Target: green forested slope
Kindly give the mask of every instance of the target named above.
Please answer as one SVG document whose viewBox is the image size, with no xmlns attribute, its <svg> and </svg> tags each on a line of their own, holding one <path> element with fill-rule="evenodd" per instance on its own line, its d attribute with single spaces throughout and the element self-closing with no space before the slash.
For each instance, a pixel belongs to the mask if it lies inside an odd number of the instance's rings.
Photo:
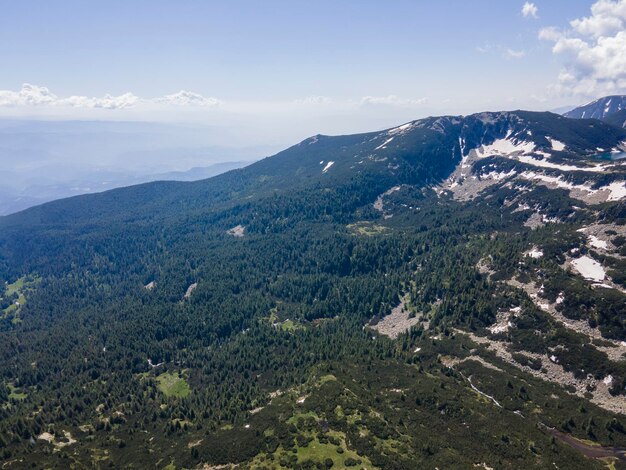
<svg viewBox="0 0 626 470">
<path fill-rule="evenodd" d="M 617 289 L 598 290 L 562 267 L 566 250 L 585 247 L 577 228 L 602 219 L 620 227 L 626 219 L 621 201 L 593 206 L 573 201 L 565 190 L 537 186 L 521 193 L 547 215 L 568 220 L 533 230 L 523 225 L 530 215 L 505 203 L 519 194 L 512 185 L 487 188 L 476 201 L 458 201 L 432 187 L 446 179 L 471 148 L 530 130 L 536 145 L 548 145 L 547 135 L 566 141 L 569 148 L 554 160 L 585 160 L 584 150 L 615 145 L 625 138 L 625 131 L 598 123 L 591 126 L 551 114 L 520 113 L 462 118 L 432 118 L 385 132 L 339 137 L 317 136 L 252 166 L 197 183 L 156 183 L 58 201 L 0 220 L 0 277 L 10 284 L 23 278 L 25 302 L 17 312 L 3 314 L 0 333 L 0 454 L 10 467 L 163 467 L 190 468 L 203 464 L 239 464 L 244 468 L 313 468 L 327 465 L 387 468 L 463 468 L 482 463 L 495 468 L 603 466 L 551 437 L 543 425 L 607 445 L 626 446 L 624 417 L 577 396 L 560 384 L 539 380 L 458 331 L 493 340 L 503 339 L 487 330 L 502 311 L 518 305 L 523 313 L 505 338 L 514 354 L 549 355 L 557 348 L 561 367 L 573 373 L 613 378 L 611 394 L 623 394 L 626 367 L 539 309 L 526 293 L 504 282 L 516 274 L 529 280 L 541 273 L 548 297 L 567 292 L 563 313 L 570 317 L 576 292 L 584 290 L 585 309 L 575 314 L 599 326 L 607 339 L 624 339 L 624 295 Z M 411 314 L 427 319 L 393 341 L 371 329 L 405 298 Z M 377 198 L 395 186 L 399 189 L 385 197 L 383 212 L 373 207 Z M 541 245 L 544 257 L 531 260 L 523 253 Z M 226 232 L 240 224 L 245 229 L 241 238 Z M 473 384 L 497 403 L 471 388 Z"/>
</svg>

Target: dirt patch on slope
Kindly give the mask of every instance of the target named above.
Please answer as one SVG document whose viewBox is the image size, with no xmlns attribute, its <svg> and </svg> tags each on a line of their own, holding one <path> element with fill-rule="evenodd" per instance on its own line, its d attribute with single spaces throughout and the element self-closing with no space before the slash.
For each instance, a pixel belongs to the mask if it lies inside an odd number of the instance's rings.
<svg viewBox="0 0 626 470">
<path fill-rule="evenodd" d="M 393 339 L 397 338 L 400 334 L 408 330 L 413 326 L 419 323 L 420 319 L 416 317 L 411 318 L 406 305 L 406 297 L 402 299 L 399 305 L 394 308 L 391 313 L 382 319 L 375 325 L 371 326 L 371 328 L 381 334 L 389 337 Z"/>
</svg>

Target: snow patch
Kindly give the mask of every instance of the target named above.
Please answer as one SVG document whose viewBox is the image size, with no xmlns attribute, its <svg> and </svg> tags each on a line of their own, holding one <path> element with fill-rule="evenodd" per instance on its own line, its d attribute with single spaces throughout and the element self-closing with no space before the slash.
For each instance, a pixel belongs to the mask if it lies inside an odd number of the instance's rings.
<svg viewBox="0 0 626 470">
<path fill-rule="evenodd" d="M 374 149 L 377 150 L 386 148 L 386 145 L 393 141 L 394 137 L 392 137 L 388 139 L 387 140 L 377 147 Z"/>
<path fill-rule="evenodd" d="M 570 171 L 599 172 L 603 172 L 616 165 L 598 165 L 582 167 L 578 166 L 553 163 L 545 160 L 541 160 L 528 156 L 518 156 L 517 160 L 523 163 L 538 167 L 554 169 L 560 170 L 565 172 Z"/>
<path fill-rule="evenodd" d="M 531 152 L 535 149 L 535 145 L 533 142 L 521 141 L 517 143 L 508 138 L 510 131 L 506 138 L 502 139 L 496 139 L 492 144 L 484 145 L 477 149 L 478 154 L 483 157 L 503 155 L 510 155 L 516 153 L 526 154 Z"/>
<path fill-rule="evenodd" d="M 489 179 L 497 181 L 500 181 L 504 179 L 508 178 L 517 174 L 518 173 L 514 170 L 510 170 L 509 172 L 500 172 L 492 171 L 486 174 L 481 174 L 481 179 Z"/>
<path fill-rule="evenodd" d="M 595 202 L 614 201 L 618 201 L 626 197 L 626 182 L 614 182 L 596 189 L 592 189 L 589 185 L 575 184 L 566 181 L 563 176 L 555 177 L 532 171 L 527 171 L 520 174 L 521 177 L 528 180 L 533 180 L 555 186 L 558 188 L 583 192 L 588 194 L 584 196 L 574 194 L 572 197 L 585 200 L 586 197 L 593 196 L 597 199 Z"/>
<path fill-rule="evenodd" d="M 609 201 L 616 201 L 620 200 L 626 196 L 626 182 L 614 182 L 610 184 L 599 189 L 602 190 L 609 190 L 610 193 L 607 199 Z"/>
<path fill-rule="evenodd" d="M 326 173 L 332 166 L 334 163 L 334 161 L 329 161 L 324 168 L 323 167 L 322 173 Z"/>
<path fill-rule="evenodd" d="M 513 326 L 511 322 L 509 321 L 504 324 L 497 324 L 492 326 L 488 328 L 489 330 L 492 334 L 496 334 L 503 333 L 507 331 Z"/>
<path fill-rule="evenodd" d="M 576 259 L 571 262 L 571 263 L 575 270 L 579 272 L 584 278 L 595 281 L 599 282 L 605 279 L 606 274 L 604 269 L 601 264 L 596 261 L 588 256 L 583 256 Z"/>
<path fill-rule="evenodd" d="M 537 259 L 542 257 L 544 253 L 539 249 L 537 247 L 533 247 L 527 254 L 528 256 L 532 258 Z"/>
<path fill-rule="evenodd" d="M 547 139 L 550 143 L 553 150 L 558 151 L 562 151 L 566 148 L 565 144 L 555 139 L 553 139 L 549 137 L 547 137 Z"/>
<path fill-rule="evenodd" d="M 405 124 L 389 130 L 387 133 L 389 135 L 395 135 L 404 133 L 412 128 L 412 127 L 416 124 L 411 122 Z"/>
<path fill-rule="evenodd" d="M 555 185 L 559 188 L 571 190 L 575 188 L 586 191 L 592 192 L 591 188 L 581 185 L 575 185 L 564 180 L 562 176 L 556 177 L 545 175 L 541 173 L 537 173 L 532 171 L 525 171 L 520 176 L 526 179 L 531 180 L 536 180 Z"/>
<path fill-rule="evenodd" d="M 607 250 L 605 249 L 608 249 L 608 245 L 606 241 L 602 240 L 597 237 L 593 235 L 589 235 L 588 237 L 589 241 L 589 245 L 595 248 Z"/>
</svg>

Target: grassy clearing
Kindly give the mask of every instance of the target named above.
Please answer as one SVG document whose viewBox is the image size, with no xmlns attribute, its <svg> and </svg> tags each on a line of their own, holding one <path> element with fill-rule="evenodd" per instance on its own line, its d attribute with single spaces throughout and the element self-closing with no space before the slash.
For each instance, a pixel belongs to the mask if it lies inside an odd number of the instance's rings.
<svg viewBox="0 0 626 470">
<path fill-rule="evenodd" d="M 288 319 L 280 324 L 280 328 L 285 331 L 294 331 L 302 326 L 296 323 L 292 320 Z"/>
<path fill-rule="evenodd" d="M 371 236 L 380 235 L 388 232 L 388 228 L 383 226 L 368 222 L 358 222 L 358 223 L 347 225 L 348 230 L 354 234 L 367 236 Z"/>
<path fill-rule="evenodd" d="M 278 311 L 277 307 L 273 307 L 272 309 L 271 307 L 269 321 L 272 324 L 277 323 L 279 319 L 278 318 Z"/>
<path fill-rule="evenodd" d="M 156 377 L 159 389 L 166 397 L 177 397 L 184 398 L 188 396 L 191 392 L 190 388 L 187 382 L 180 373 L 172 373 L 166 372 Z"/>
<path fill-rule="evenodd" d="M 5 297 L 10 297 L 14 295 L 18 296 L 15 302 L 2 310 L 5 317 L 13 316 L 12 323 L 17 323 L 21 321 L 19 317 L 19 312 L 26 303 L 27 299 L 26 294 L 31 287 L 36 283 L 36 279 L 29 280 L 24 276 L 13 283 L 6 285 L 6 290 Z"/>
<path fill-rule="evenodd" d="M 320 386 L 328 382 L 333 381 L 337 381 L 336 377 L 334 375 L 330 374 L 327 374 L 320 377 L 317 382 L 317 385 Z"/>
<path fill-rule="evenodd" d="M 276 328 L 278 328 L 284 331 L 292 332 L 305 326 L 295 321 L 288 319 L 281 322 L 278 313 L 278 309 L 279 308 L 275 307 L 270 310 L 270 316 L 266 319 Z"/>
<path fill-rule="evenodd" d="M 290 417 L 287 421 L 287 423 L 292 424 L 297 424 L 300 419 L 304 420 L 311 419 L 318 420 L 318 418 L 317 414 L 311 411 L 307 412 L 301 413 L 297 413 Z"/>
<path fill-rule="evenodd" d="M 408 452 L 408 448 L 405 444 L 400 441 L 396 439 L 388 438 L 390 439 L 382 439 L 376 436 L 374 436 L 375 445 L 378 450 L 387 455 L 391 455 L 399 453 L 404 453 Z"/>
<path fill-rule="evenodd" d="M 316 437 L 310 436 L 311 440 L 306 445 L 297 445 L 292 449 L 286 449 L 281 446 L 273 454 L 261 453 L 250 464 L 250 468 L 270 468 L 279 469 L 290 468 L 307 463 L 322 464 L 329 468 L 345 469 L 351 467 L 357 469 L 372 469 L 376 468 L 367 457 L 358 455 L 354 450 L 349 449 L 346 443 L 346 437 L 344 433 L 333 431 L 329 431 L 324 437 L 322 442 Z M 332 466 L 327 465 L 332 460 Z"/>
<path fill-rule="evenodd" d="M 16 387 L 12 384 L 10 383 L 6 385 L 8 387 L 10 392 L 9 395 L 9 399 L 18 400 L 23 400 L 27 398 L 27 393 Z"/>
<path fill-rule="evenodd" d="M 270 468 L 279 469 L 299 467 L 312 468 L 311 465 L 321 465 L 327 468 L 342 468 L 372 469 L 376 468 L 367 456 L 359 455 L 355 449 L 349 447 L 345 433 L 340 431 L 331 429 L 319 433 L 320 414 L 310 410 L 306 411 L 296 411 L 286 422 L 290 425 L 298 428 L 298 437 L 288 446 L 282 444 L 272 453 L 265 452 L 258 454 L 250 464 L 250 468 Z M 333 374 L 325 374 L 314 379 L 312 384 L 316 389 L 328 383 L 338 381 Z M 390 448 L 396 447 L 390 444 Z"/>
<path fill-rule="evenodd" d="M 358 463 L 353 467 L 371 469 L 375 468 L 368 458 L 364 456 L 360 456 L 354 451 L 347 447 L 344 433 L 330 431 L 327 434 L 340 442 L 338 446 L 330 442 L 326 443 L 321 443 L 317 438 L 312 441 L 305 447 L 298 447 L 297 451 L 298 463 L 301 463 L 310 460 L 314 462 L 324 463 L 328 458 L 333 461 L 333 468 L 343 468 L 347 467 L 346 462 L 354 461 Z M 338 451 L 340 447 L 343 451 Z"/>
<path fill-rule="evenodd" d="M 26 278 L 22 277 L 15 282 L 7 285 L 7 296 L 13 295 L 15 293 L 19 293 L 23 288 L 25 284 L 25 279 Z"/>
</svg>

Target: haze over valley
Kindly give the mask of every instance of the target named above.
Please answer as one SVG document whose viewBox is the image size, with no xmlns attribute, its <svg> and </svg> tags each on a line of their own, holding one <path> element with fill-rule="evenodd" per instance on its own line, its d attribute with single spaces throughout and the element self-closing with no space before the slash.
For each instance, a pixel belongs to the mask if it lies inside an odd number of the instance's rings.
<svg viewBox="0 0 626 470">
<path fill-rule="evenodd" d="M 0 120 L 0 178 L 3 183 L 0 189 L 0 215 L 4 215 L 55 199 L 163 179 L 182 180 L 204 179 L 224 171 L 243 166 L 274 151 L 272 146 L 242 147 L 230 147 L 215 145 L 216 141 L 209 126 L 146 122 L 108 121 L 72 121 L 8 120 Z"/>
</svg>

